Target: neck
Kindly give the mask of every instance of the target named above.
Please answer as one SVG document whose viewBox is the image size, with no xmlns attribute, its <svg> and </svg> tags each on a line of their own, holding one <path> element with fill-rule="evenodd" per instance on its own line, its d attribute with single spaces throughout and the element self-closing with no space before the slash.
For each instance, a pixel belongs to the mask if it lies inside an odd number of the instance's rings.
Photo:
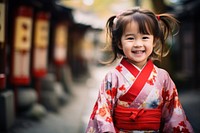
<svg viewBox="0 0 200 133">
<path fill-rule="evenodd" d="M 134 65 L 140 70 L 146 65 L 147 61 L 143 62 L 139 62 L 138 64 L 138 62 L 134 62 L 128 59 L 126 60 L 128 61 Z"/>
</svg>

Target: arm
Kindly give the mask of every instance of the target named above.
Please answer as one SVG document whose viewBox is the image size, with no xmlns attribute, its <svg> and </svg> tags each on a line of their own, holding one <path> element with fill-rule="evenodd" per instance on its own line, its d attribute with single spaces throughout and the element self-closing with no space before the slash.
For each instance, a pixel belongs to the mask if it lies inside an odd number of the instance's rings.
<svg viewBox="0 0 200 133">
<path fill-rule="evenodd" d="M 91 133 L 104 132 L 110 132 L 115 133 L 115 129 L 113 123 L 112 117 L 112 113 L 113 107 L 115 103 L 116 87 L 115 87 L 117 80 L 116 75 L 110 73 L 108 74 L 107 74 L 102 83 L 99 92 L 98 97 L 92 112 L 86 131 L 88 133 L 93 132 Z"/>
<path fill-rule="evenodd" d="M 162 114 L 163 118 L 162 116 L 163 128 L 163 132 L 178 132 L 193 133 L 193 131 L 192 127 L 189 122 L 186 116 L 179 99 L 178 94 L 176 87 L 174 83 L 171 79 L 167 72 L 166 71 L 165 79 L 163 95 L 164 103 Z"/>
</svg>

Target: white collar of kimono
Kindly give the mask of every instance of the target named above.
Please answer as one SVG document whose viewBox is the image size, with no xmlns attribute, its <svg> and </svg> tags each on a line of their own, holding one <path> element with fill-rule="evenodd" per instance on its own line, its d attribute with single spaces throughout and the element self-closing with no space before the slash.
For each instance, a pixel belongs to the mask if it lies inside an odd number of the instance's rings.
<svg viewBox="0 0 200 133">
<path fill-rule="evenodd" d="M 141 69 L 132 63 L 131 63 L 135 68 L 141 72 L 144 67 L 145 67 L 147 63 L 141 68 Z"/>
<path fill-rule="evenodd" d="M 145 64 L 141 69 L 129 61 L 127 62 L 131 63 L 138 71 L 142 72 L 140 71 L 146 66 L 147 62 Z M 127 59 L 127 57 L 122 57 L 125 58 Z"/>
</svg>

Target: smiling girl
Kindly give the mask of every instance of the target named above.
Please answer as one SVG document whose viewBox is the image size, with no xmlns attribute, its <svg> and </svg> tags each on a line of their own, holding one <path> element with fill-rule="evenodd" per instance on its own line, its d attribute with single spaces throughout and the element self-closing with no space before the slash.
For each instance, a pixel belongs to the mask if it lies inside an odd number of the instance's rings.
<svg viewBox="0 0 200 133">
<path fill-rule="evenodd" d="M 111 40 L 111 46 L 113 51 L 114 57 L 110 62 L 114 62 L 118 57 L 122 57 L 120 62 L 115 69 L 107 73 L 102 83 L 97 100 L 90 118 L 86 132 L 89 133 L 102 133 L 106 132 L 115 133 L 122 133 L 126 132 L 131 133 L 151 132 L 176 133 L 192 133 L 193 130 L 186 116 L 179 100 L 176 87 L 169 75 L 167 71 L 157 67 L 153 63 L 154 60 L 161 60 L 161 58 L 169 52 L 165 48 L 166 46 L 165 41 L 177 25 L 177 20 L 169 14 L 161 14 L 157 15 L 150 11 L 137 8 L 130 10 L 128 10 L 116 16 L 110 17 L 107 22 L 107 28 L 108 34 Z"/>
</svg>

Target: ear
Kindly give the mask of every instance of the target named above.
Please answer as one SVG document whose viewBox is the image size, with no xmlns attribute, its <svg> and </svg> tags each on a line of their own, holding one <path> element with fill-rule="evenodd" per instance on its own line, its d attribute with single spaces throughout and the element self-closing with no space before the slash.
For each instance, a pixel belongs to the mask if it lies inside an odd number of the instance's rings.
<svg viewBox="0 0 200 133">
<path fill-rule="evenodd" d="M 121 51 L 122 49 L 122 45 L 120 41 L 118 44 L 118 47 Z"/>
</svg>

